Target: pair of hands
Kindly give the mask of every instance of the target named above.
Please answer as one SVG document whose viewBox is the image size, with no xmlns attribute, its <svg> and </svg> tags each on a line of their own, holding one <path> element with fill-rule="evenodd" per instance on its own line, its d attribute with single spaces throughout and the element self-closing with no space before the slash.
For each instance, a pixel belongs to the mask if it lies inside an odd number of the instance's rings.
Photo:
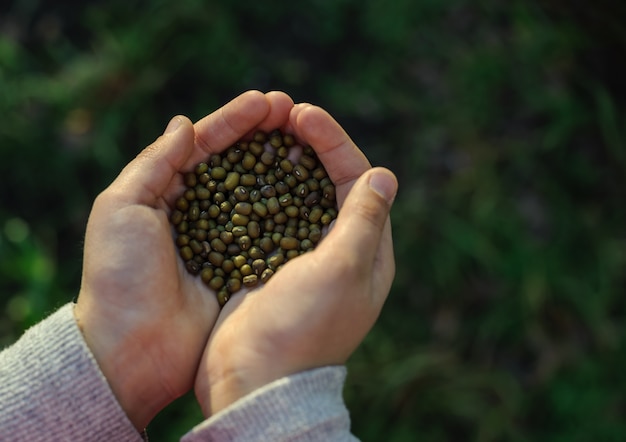
<svg viewBox="0 0 626 442">
<path fill-rule="evenodd" d="M 141 152 L 95 200 L 86 230 L 82 284 L 74 314 L 86 341 L 120 403 L 134 425 L 141 431 L 162 408 L 193 387 L 204 414 L 208 417 L 256 389 L 282 377 L 315 367 L 344 364 L 373 325 L 388 294 L 395 270 L 388 212 L 398 187 L 395 177 L 387 169 L 373 168 L 338 123 L 321 108 L 307 104 L 295 105 L 289 96 L 281 92 L 248 91 L 193 125 L 187 117 L 175 116 L 162 136 Z M 174 245 L 169 221 L 170 207 L 183 188 L 181 172 L 189 170 L 212 154 L 220 152 L 256 129 L 268 131 L 279 127 L 315 149 L 335 185 L 340 212 L 334 226 L 316 250 L 291 261 L 265 285 L 253 291 L 234 295 L 221 311 L 215 296 L 199 279 L 187 273 Z"/>
</svg>

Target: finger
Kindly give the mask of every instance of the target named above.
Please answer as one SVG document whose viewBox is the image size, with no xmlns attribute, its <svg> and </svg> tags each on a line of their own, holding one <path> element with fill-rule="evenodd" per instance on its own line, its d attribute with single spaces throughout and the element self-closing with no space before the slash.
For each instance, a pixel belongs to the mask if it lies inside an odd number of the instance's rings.
<svg viewBox="0 0 626 442">
<path fill-rule="evenodd" d="M 255 130 L 261 130 L 267 132 L 284 126 L 289 117 L 289 111 L 293 108 L 294 104 L 293 100 L 286 93 L 279 91 L 271 91 L 265 95 L 270 105 L 270 111 L 265 119 Z"/>
<path fill-rule="evenodd" d="M 255 91 L 249 91 L 240 95 L 216 111 L 198 121 L 194 125 L 196 133 L 196 144 L 203 151 L 203 156 L 218 152 L 233 144 L 258 125 L 266 118 L 272 106 L 263 92 Z"/>
<path fill-rule="evenodd" d="M 329 254 L 329 260 L 342 264 L 365 274 L 370 274 L 375 264 L 384 264 L 383 273 L 393 273 L 393 254 L 389 221 L 389 212 L 397 190 L 398 183 L 392 172 L 383 168 L 374 168 L 361 176 L 352 187 L 336 220 L 334 227 L 320 244 L 319 249 L 322 253 Z"/>
<path fill-rule="evenodd" d="M 194 134 L 193 126 L 190 120 L 184 116 L 175 116 L 170 122 L 164 134 L 153 143 L 147 147 L 132 161 L 126 166 L 115 180 L 109 187 L 110 194 L 114 195 L 121 202 L 128 204 L 141 204 L 156 207 L 171 181 L 188 158 L 193 148 Z"/>
<path fill-rule="evenodd" d="M 295 129 L 297 136 L 314 149 L 323 164 L 336 187 L 338 200 L 341 203 L 358 177 L 371 168 L 369 161 L 350 138 L 337 121 L 332 118 L 326 111 L 319 107 L 307 104 L 303 104 L 294 107 L 290 116 L 290 123 Z"/>
</svg>

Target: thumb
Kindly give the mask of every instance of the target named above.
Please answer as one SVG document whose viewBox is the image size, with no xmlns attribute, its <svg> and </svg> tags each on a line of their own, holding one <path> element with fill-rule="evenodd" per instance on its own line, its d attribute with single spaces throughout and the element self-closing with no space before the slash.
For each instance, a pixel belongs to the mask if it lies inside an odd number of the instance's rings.
<svg viewBox="0 0 626 442">
<path fill-rule="evenodd" d="M 332 255 L 340 254 L 342 257 L 358 263 L 360 267 L 370 270 L 374 264 L 381 247 L 386 250 L 381 250 L 382 255 L 377 257 L 386 263 L 388 257 L 393 261 L 393 254 L 388 220 L 389 212 L 397 191 L 398 185 L 396 177 L 388 169 L 377 167 L 370 170 L 361 175 L 351 188 L 340 210 L 334 226 L 325 240 L 320 244 L 320 248 L 325 249 Z"/>
<path fill-rule="evenodd" d="M 153 143 L 141 151 L 134 160 L 129 163 L 111 185 L 109 189 L 114 191 L 129 204 L 143 204 L 154 207 L 163 195 L 168 186 L 190 155 L 193 149 L 194 141 L 194 130 L 192 122 L 186 117 L 178 115 L 172 118 L 163 134 Z"/>
</svg>

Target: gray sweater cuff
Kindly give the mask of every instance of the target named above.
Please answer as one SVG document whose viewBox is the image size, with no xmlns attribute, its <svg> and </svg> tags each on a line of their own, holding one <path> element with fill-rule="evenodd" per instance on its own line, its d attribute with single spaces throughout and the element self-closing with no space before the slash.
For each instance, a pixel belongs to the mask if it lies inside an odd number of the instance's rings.
<svg viewBox="0 0 626 442">
<path fill-rule="evenodd" d="M 31 328 L 14 344 L 0 353 L 0 402 L 2 409 L 0 416 L 0 440 L 19 440 L 40 441 L 63 440 L 116 441 L 133 441 L 142 442 L 142 438 L 121 408 L 87 346 L 73 316 L 73 304 L 67 304 L 43 321 Z"/>
<path fill-rule="evenodd" d="M 225 441 L 251 442 L 256 441 L 349 441 L 357 440 L 350 433 L 350 418 L 342 397 L 342 392 L 346 374 L 346 367 L 334 366 L 307 371 L 278 380 L 252 393 L 211 417 L 196 427 L 182 439 L 182 442 Z"/>
</svg>

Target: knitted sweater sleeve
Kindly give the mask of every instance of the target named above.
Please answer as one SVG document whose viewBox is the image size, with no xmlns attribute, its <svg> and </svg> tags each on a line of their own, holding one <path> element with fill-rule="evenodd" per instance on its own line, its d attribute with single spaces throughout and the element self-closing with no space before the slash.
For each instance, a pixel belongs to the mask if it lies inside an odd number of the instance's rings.
<svg viewBox="0 0 626 442">
<path fill-rule="evenodd" d="M 56 440 L 119 442 L 117 441 L 142 442 L 144 437 L 138 433 L 120 406 L 85 342 L 73 316 L 73 304 L 67 304 L 44 320 L 30 329 L 13 345 L 0 352 L 0 440 L 27 440 L 32 442 Z M 183 437 L 182 442 L 225 441 L 356 441 L 350 433 L 350 419 L 342 398 L 342 390 L 346 374 L 345 367 L 323 367 L 278 380 L 256 391 L 201 423 Z"/>
<path fill-rule="evenodd" d="M 44 320 L 26 331 L 17 342 L 0 353 L 0 440 L 49 441 L 53 440 L 92 441 L 140 441 L 144 440 L 122 410 L 87 346 L 73 317 L 72 304 L 67 304 Z"/>
<path fill-rule="evenodd" d="M 350 418 L 342 397 L 342 391 L 346 373 L 345 367 L 333 366 L 307 371 L 278 380 L 252 393 L 201 423 L 183 438 L 181 442 L 209 442 L 236 441 L 240 442 L 271 441 L 276 442 L 315 441 L 338 442 L 358 440 L 350 433 Z"/>
</svg>

